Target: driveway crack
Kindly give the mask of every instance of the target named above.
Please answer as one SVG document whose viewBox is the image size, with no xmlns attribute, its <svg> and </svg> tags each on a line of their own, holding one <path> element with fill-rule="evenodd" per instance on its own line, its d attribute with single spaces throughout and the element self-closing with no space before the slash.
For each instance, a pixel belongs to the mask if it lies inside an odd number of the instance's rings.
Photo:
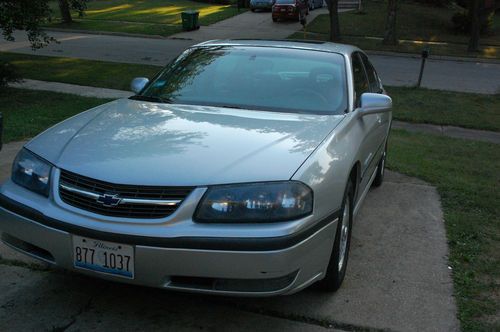
<svg viewBox="0 0 500 332">
<path fill-rule="evenodd" d="M 321 319 L 309 317 L 292 313 L 281 312 L 276 310 L 259 308 L 238 303 L 224 303 L 224 305 L 229 306 L 238 310 L 275 318 L 283 319 L 322 327 L 329 329 L 335 329 L 350 332 L 390 332 L 393 330 L 387 329 L 383 329 L 364 326 L 341 322 L 335 320 Z"/>
<path fill-rule="evenodd" d="M 91 309 L 93 299 L 91 296 L 87 302 L 80 310 L 70 317 L 70 321 L 66 324 L 62 326 L 53 326 L 51 331 L 54 332 L 63 332 L 70 328 L 70 327 L 76 323 L 78 317 L 89 310 Z"/>
</svg>

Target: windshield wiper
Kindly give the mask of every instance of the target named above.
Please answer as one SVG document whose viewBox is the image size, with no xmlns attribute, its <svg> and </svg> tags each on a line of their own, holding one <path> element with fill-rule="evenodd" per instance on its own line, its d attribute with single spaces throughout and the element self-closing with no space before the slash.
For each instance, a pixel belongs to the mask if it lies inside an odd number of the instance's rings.
<svg viewBox="0 0 500 332">
<path fill-rule="evenodd" d="M 244 108 L 237 106 L 230 105 L 226 105 L 222 104 L 223 105 L 214 104 L 216 105 L 211 105 L 209 106 L 216 107 L 225 108 L 240 109 L 244 109 Z"/>
<path fill-rule="evenodd" d="M 174 102 L 173 99 L 168 98 L 164 98 L 155 96 L 136 95 L 135 95 L 129 98 L 130 99 L 134 100 L 147 101 L 154 102 L 165 103 L 170 104 Z"/>
</svg>

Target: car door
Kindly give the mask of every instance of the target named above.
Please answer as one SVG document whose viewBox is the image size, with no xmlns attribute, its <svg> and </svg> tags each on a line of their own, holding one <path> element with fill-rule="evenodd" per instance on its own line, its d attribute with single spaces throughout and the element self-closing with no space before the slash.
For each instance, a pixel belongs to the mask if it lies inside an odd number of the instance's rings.
<svg viewBox="0 0 500 332">
<path fill-rule="evenodd" d="M 374 135 L 375 139 L 378 143 L 377 148 L 375 155 L 375 160 L 378 161 L 382 155 L 385 147 L 385 143 L 390 127 L 391 118 L 391 114 L 387 112 L 375 114 L 377 119 Z M 367 76 L 369 85 L 370 92 L 382 94 L 385 94 L 383 87 L 375 69 L 369 60 L 366 54 L 360 52 L 359 54 L 363 62 Z"/>
<path fill-rule="evenodd" d="M 363 192 L 370 179 L 377 165 L 377 160 L 375 158 L 380 144 L 379 139 L 378 131 L 380 116 L 377 114 L 371 114 L 363 117 L 358 117 L 357 119 L 362 137 L 359 148 L 361 168 L 360 190 L 358 190 L 358 193 Z M 354 89 L 355 96 L 354 94 L 355 109 L 361 106 L 361 95 L 367 92 L 371 92 L 369 81 L 362 59 L 359 52 L 355 52 L 351 55 Z"/>
</svg>

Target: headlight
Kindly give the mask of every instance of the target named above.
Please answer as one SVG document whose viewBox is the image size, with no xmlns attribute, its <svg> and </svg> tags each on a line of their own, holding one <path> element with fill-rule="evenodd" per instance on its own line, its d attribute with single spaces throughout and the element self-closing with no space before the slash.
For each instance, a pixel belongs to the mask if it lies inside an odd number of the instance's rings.
<svg viewBox="0 0 500 332">
<path fill-rule="evenodd" d="M 209 188 L 199 204 L 194 217 L 195 221 L 202 222 L 225 223 L 272 222 L 293 220 L 306 216 L 312 212 L 313 204 L 313 194 L 310 188 L 303 183 L 292 181 L 278 182 L 243 184 L 214 186 Z"/>
<path fill-rule="evenodd" d="M 18 154 L 14 162 L 12 172 L 12 180 L 17 184 L 37 193 L 48 197 L 49 193 L 50 178 L 50 174 L 52 166 L 48 163 L 27 150 L 23 148 Z"/>
</svg>

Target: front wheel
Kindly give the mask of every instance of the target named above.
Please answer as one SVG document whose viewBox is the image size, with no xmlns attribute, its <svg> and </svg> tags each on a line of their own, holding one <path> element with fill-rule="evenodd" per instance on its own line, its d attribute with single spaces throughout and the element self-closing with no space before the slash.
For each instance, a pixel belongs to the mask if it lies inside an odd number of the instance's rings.
<svg viewBox="0 0 500 332">
<path fill-rule="evenodd" d="M 324 279 L 318 282 L 318 286 L 325 291 L 334 292 L 339 289 L 344 279 L 346 271 L 349 253 L 352 229 L 353 215 L 353 204 L 354 188 L 352 183 L 350 180 L 344 194 L 342 207 L 339 218 L 333 247 L 329 262 Z"/>
</svg>

